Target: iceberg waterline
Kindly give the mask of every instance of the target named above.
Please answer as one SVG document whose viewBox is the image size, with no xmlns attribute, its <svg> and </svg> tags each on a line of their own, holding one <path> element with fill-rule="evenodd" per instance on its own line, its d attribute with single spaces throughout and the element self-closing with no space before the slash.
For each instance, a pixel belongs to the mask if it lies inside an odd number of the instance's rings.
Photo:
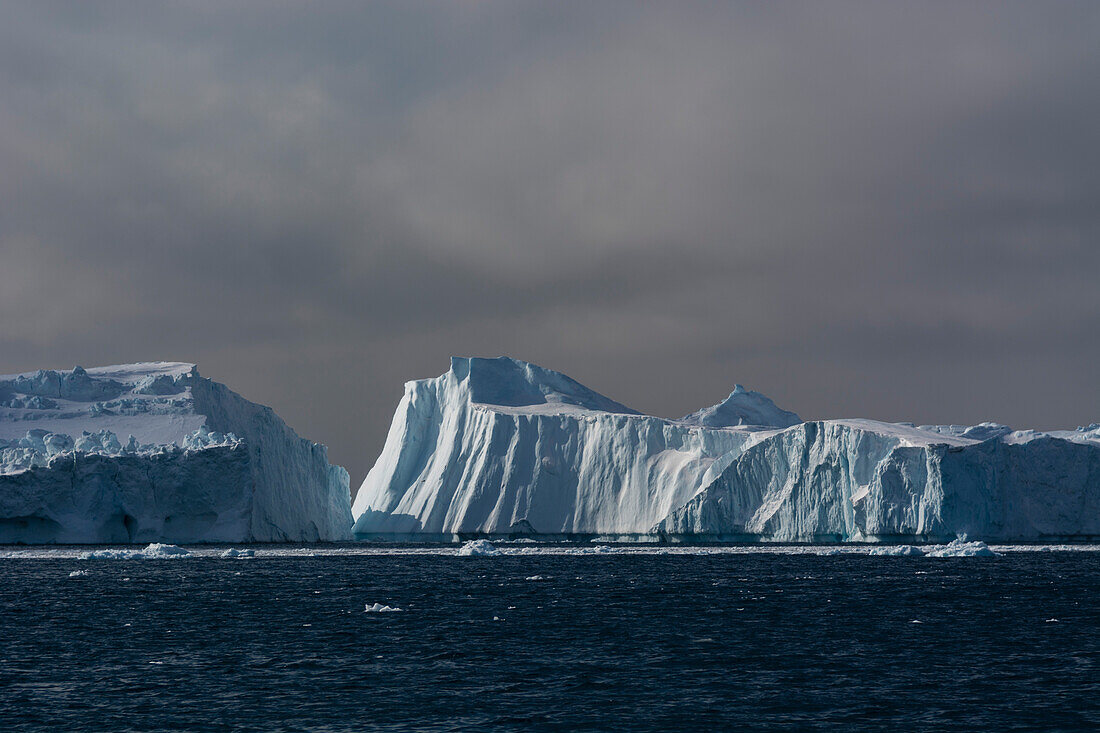
<svg viewBox="0 0 1100 733">
<path fill-rule="evenodd" d="M 347 539 L 351 525 L 349 479 L 343 468 L 329 464 L 325 447 L 298 437 L 271 409 L 248 401 L 225 386 L 200 376 L 192 363 L 154 362 L 64 372 L 48 370 L 0 378 L 0 543 L 97 543 L 307 541 Z"/>
<path fill-rule="evenodd" d="M 456 358 L 443 376 L 407 383 L 380 457 L 362 484 L 353 506 L 356 536 L 420 539 L 522 536 L 567 537 L 605 535 L 634 538 L 809 542 L 880 541 L 946 542 L 961 536 L 1001 541 L 1092 538 L 1100 536 L 1100 426 L 1041 433 L 988 423 L 978 426 L 917 426 L 866 420 L 803 421 L 761 395 L 738 386 L 724 402 L 674 421 L 640 414 L 549 370 L 511 359 Z"/>
</svg>

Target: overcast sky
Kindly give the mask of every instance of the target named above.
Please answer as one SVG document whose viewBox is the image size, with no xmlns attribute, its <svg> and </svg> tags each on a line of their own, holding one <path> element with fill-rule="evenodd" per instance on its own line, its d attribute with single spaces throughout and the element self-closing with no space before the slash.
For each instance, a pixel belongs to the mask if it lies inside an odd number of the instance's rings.
<svg viewBox="0 0 1100 733">
<path fill-rule="evenodd" d="M 1019 427 L 1074 427 L 1100 418 L 1100 2 L 770 2 L 766 3 L 508 2 L 415 3 L 0 3 L 0 373 L 162 359 L 199 362 L 201 372 L 273 407 L 302 435 L 328 444 L 357 487 L 379 451 L 404 381 L 445 372 L 450 354 L 518 357 L 561 371 L 638 410 L 674 418 L 722 399 L 738 381 L 808 418 L 860 416 L 921 422 L 1001 421 Z"/>
</svg>

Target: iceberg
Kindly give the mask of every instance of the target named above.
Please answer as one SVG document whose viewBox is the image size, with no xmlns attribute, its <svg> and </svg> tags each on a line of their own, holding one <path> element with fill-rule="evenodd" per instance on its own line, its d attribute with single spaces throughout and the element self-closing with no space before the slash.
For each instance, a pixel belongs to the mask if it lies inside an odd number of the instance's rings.
<svg viewBox="0 0 1100 733">
<path fill-rule="evenodd" d="M 661 522 L 657 531 L 670 535 L 702 535 L 731 540 L 759 538 L 782 541 L 949 541 L 961 535 L 1008 542 L 1060 538 L 1084 539 L 1100 535 L 1100 443 L 1041 434 L 1019 443 L 1010 433 L 984 440 L 868 420 L 834 420 L 802 423 L 744 450 L 719 476 Z"/>
<path fill-rule="evenodd" d="M 780 426 L 703 427 L 698 414 L 679 421 L 642 415 L 587 388 L 556 372 L 513 359 L 453 358 L 450 370 L 439 378 L 407 382 L 381 454 L 357 493 L 353 510 L 356 536 L 456 536 L 466 533 L 503 536 L 643 535 L 716 477 L 741 448 Z"/>
<path fill-rule="evenodd" d="M 326 447 L 300 438 L 270 408 L 252 403 L 217 382 L 201 377 L 193 363 L 151 362 L 67 371 L 44 370 L 0 377 L 0 543 L 92 543 L 321 541 L 348 539 L 351 525 L 349 478 L 344 468 L 328 464 Z"/>
<path fill-rule="evenodd" d="M 739 384 L 724 401 L 676 420 L 644 415 L 589 389 L 562 374 L 515 359 L 455 358 L 442 377 L 407 382 L 381 454 L 356 495 L 353 510 L 357 538 L 503 539 L 520 537 L 799 542 L 949 542 L 962 535 L 996 541 L 1075 540 L 1100 537 L 1100 424 L 1063 431 L 1017 431 L 999 424 L 922 426 L 862 419 L 806 421 Z"/>
</svg>

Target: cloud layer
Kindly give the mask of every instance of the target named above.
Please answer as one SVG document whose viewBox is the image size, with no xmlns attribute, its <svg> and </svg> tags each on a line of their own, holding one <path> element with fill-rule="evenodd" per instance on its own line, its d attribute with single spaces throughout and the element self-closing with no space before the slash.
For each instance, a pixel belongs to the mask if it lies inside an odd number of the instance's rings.
<svg viewBox="0 0 1100 733">
<path fill-rule="evenodd" d="M 766 3 L 403 3 L 176 5 L 165 7 L 24 3 L 6 7 L 0 47 L 0 372 L 162 358 L 198 361 L 204 372 L 270 405 L 361 479 L 379 449 L 403 380 L 440 374 L 450 354 L 513 355 L 556 368 L 637 409 L 673 417 L 717 401 L 740 381 L 807 417 L 864 416 L 932 422 L 1002 421 L 1020 426 L 1067 427 L 1100 419 L 1096 366 L 1100 361 L 1100 106 L 1100 7 L 1095 3 Z"/>
</svg>

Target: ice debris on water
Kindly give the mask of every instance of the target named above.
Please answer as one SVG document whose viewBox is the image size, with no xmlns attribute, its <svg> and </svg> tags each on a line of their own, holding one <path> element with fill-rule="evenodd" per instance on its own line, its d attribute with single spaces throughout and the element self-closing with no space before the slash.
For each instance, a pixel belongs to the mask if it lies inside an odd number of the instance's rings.
<svg viewBox="0 0 1100 733">
<path fill-rule="evenodd" d="M 379 603 L 365 604 L 365 612 L 374 612 L 378 613 L 385 612 L 399 612 L 404 610 L 398 607 L 386 605 Z"/>
<path fill-rule="evenodd" d="M 529 576 L 524 579 L 530 581 L 540 581 L 547 580 L 547 576 L 537 575 L 532 575 L 534 576 Z"/>
<path fill-rule="evenodd" d="M 968 542 L 964 539 L 957 539 L 948 544 L 931 548 L 925 553 L 929 557 L 996 557 L 1000 554 L 993 551 L 985 542 L 979 541 Z"/>
<path fill-rule="evenodd" d="M 467 542 L 456 552 L 461 556 L 497 556 L 503 553 L 487 540 L 480 539 Z"/>
<path fill-rule="evenodd" d="M 919 557 L 925 554 L 921 548 L 911 545 L 901 545 L 899 546 L 890 546 L 878 547 L 871 549 L 870 554 L 878 556 L 908 556 Z"/>
<path fill-rule="evenodd" d="M 170 544 L 152 543 L 140 550 L 130 549 L 117 549 L 113 548 L 94 551 L 82 554 L 79 558 L 84 560 L 95 559 L 168 559 L 191 556 L 190 550 Z"/>
<path fill-rule="evenodd" d="M 70 572 L 68 577 L 72 578 L 79 577 L 83 577 L 88 575 L 88 570 L 77 570 Z"/>
<path fill-rule="evenodd" d="M 254 557 L 255 553 L 253 549 L 246 549 L 230 548 L 221 553 L 220 557 L 225 558 L 247 558 Z"/>
</svg>

